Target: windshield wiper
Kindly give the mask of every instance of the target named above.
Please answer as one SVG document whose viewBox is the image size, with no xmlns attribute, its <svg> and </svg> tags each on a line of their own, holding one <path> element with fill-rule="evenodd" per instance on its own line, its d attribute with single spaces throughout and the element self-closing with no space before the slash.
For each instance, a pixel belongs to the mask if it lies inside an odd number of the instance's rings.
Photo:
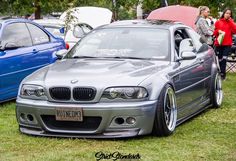
<svg viewBox="0 0 236 161">
<path fill-rule="evenodd" d="M 152 60 L 152 58 L 147 58 L 133 57 L 127 57 L 121 56 L 107 57 L 100 57 L 86 56 L 73 56 L 75 57 L 70 57 L 74 59 L 85 58 L 93 58 L 104 59 L 108 58 L 109 59 L 113 59 L 111 58 L 116 59 L 129 59 L 144 60 Z"/>
</svg>

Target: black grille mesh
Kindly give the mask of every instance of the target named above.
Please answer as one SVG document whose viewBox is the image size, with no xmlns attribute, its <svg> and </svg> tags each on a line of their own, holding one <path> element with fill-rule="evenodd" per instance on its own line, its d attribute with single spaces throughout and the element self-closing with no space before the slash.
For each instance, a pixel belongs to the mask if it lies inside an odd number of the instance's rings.
<svg viewBox="0 0 236 161">
<path fill-rule="evenodd" d="M 50 91 L 49 89 L 51 97 L 55 100 L 60 100 L 65 101 L 70 100 L 71 96 L 71 93 L 70 88 L 64 87 L 52 87 L 54 88 L 50 88 Z"/>
<path fill-rule="evenodd" d="M 74 88 L 73 91 L 73 96 L 74 100 L 79 101 L 89 101 L 93 100 L 96 94 L 96 91 L 94 89 L 90 88 L 86 88 L 76 87 L 78 88 Z"/>
<path fill-rule="evenodd" d="M 96 94 L 96 90 L 92 88 L 77 87 L 73 89 L 73 99 L 77 101 L 89 101 L 93 100 Z M 52 87 L 54 88 L 50 88 L 49 91 L 52 98 L 52 99 L 62 101 L 69 101 L 71 98 L 71 92 L 70 88 L 66 87 Z"/>
</svg>

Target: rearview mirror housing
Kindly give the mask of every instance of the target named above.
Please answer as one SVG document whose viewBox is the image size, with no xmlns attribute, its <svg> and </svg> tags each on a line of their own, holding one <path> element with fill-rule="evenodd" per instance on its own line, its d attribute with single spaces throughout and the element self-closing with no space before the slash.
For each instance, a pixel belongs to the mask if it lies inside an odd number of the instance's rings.
<svg viewBox="0 0 236 161">
<path fill-rule="evenodd" d="M 194 52 L 196 50 L 191 39 L 187 38 L 188 39 L 183 39 L 180 43 L 179 50 L 179 52 L 182 56 L 182 52 Z"/>
<path fill-rule="evenodd" d="M 64 34 L 65 32 L 65 27 L 61 27 L 59 30 L 61 34 Z"/>
<path fill-rule="evenodd" d="M 186 51 L 184 53 L 183 51 L 181 56 L 182 60 L 191 60 L 196 58 L 196 54 L 194 52 Z"/>
<path fill-rule="evenodd" d="M 1 51 L 0 49 L 0 56 L 3 56 L 7 53 L 5 51 Z"/>
</svg>

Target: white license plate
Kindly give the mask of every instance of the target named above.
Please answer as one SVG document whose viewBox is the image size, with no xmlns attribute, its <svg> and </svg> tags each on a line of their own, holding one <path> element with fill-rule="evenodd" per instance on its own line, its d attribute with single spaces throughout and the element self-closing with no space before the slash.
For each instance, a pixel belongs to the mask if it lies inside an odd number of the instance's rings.
<svg viewBox="0 0 236 161">
<path fill-rule="evenodd" d="M 83 117 L 82 108 L 57 108 L 56 111 L 56 120 L 61 121 L 83 121 Z"/>
</svg>

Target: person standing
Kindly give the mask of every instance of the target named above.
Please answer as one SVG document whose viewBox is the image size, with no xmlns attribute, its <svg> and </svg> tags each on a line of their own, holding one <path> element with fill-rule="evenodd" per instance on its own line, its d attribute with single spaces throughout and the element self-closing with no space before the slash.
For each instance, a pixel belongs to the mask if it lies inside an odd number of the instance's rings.
<svg viewBox="0 0 236 161">
<path fill-rule="evenodd" d="M 201 40 L 205 43 L 206 43 L 211 46 L 213 46 L 213 39 L 212 35 L 213 37 L 214 26 L 214 22 L 212 21 L 212 17 L 209 16 L 210 12 L 210 9 L 206 6 L 203 6 L 199 7 L 199 14 L 195 23 L 196 25 L 196 27 L 197 33 L 201 36 Z M 207 19 L 208 17 L 211 21 L 211 25 L 208 24 Z"/>
<path fill-rule="evenodd" d="M 216 46 L 216 50 L 218 54 L 219 63 L 221 72 L 221 76 L 224 81 L 226 78 L 226 65 L 228 56 L 231 50 L 232 42 L 232 37 L 236 32 L 236 25 L 233 20 L 233 14 L 231 9 L 225 9 L 221 17 L 215 24 L 214 36 L 216 37 L 214 44 Z M 222 42 L 220 44 L 218 41 L 218 39 L 217 39 L 220 34 L 224 34 L 224 37 Z"/>
</svg>

